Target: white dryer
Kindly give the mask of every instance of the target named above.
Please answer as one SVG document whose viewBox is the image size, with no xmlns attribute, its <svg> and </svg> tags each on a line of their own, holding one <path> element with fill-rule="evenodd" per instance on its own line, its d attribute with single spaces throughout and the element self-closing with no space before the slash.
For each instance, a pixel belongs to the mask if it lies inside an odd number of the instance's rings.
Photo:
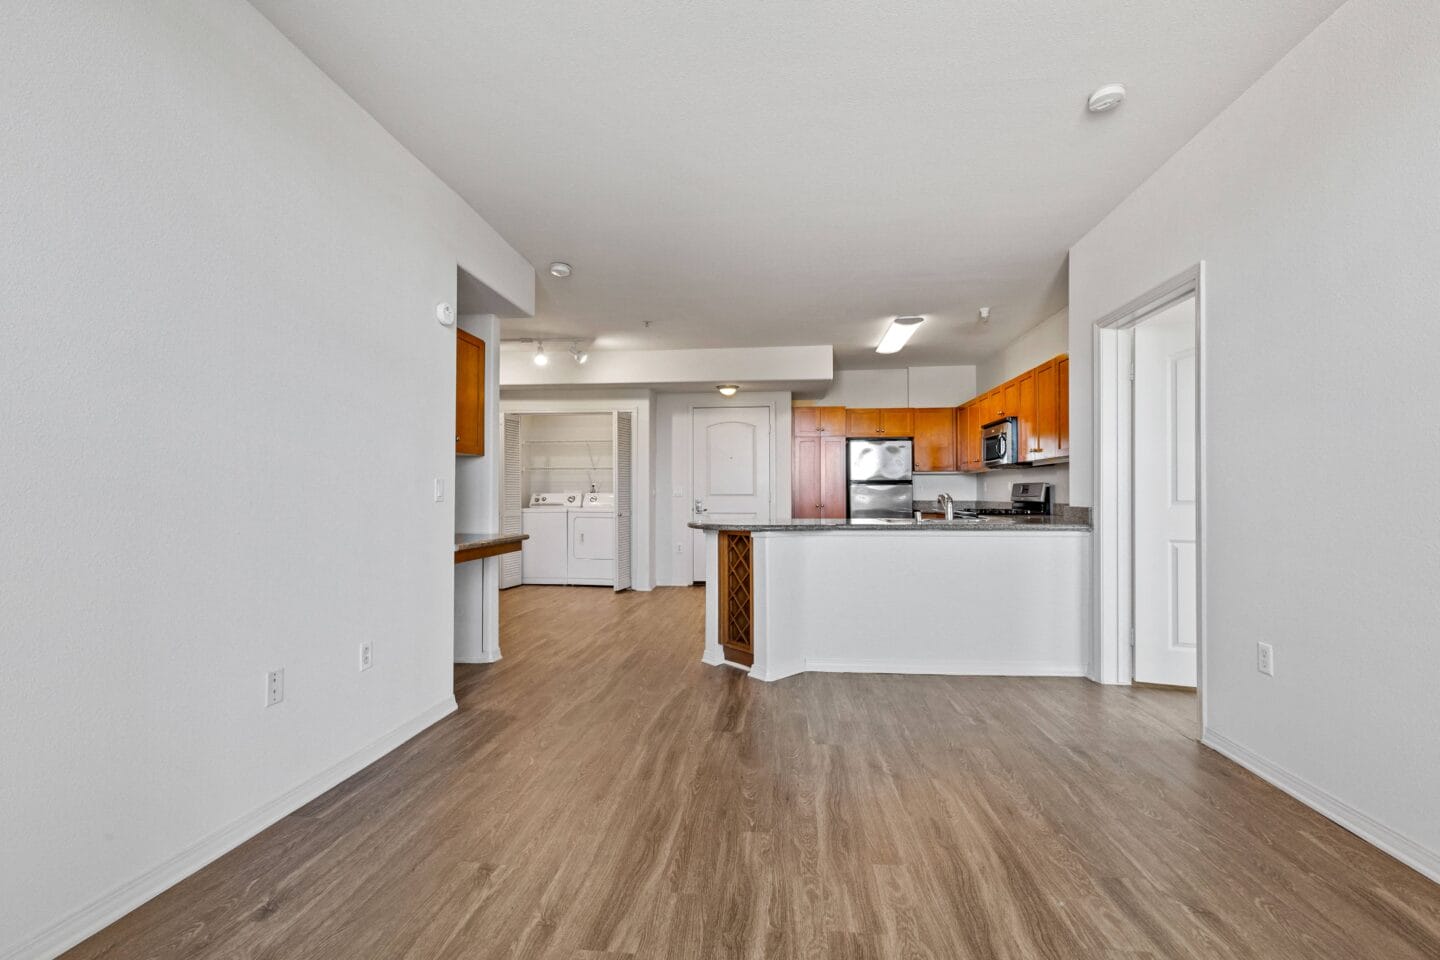
<svg viewBox="0 0 1440 960">
<path fill-rule="evenodd" d="M 582 508 L 569 513 L 569 537 L 568 576 L 570 584 L 614 586 L 616 562 L 616 529 L 613 493 L 584 493 Z"/>
<path fill-rule="evenodd" d="M 542 492 L 531 495 L 529 506 L 522 510 L 522 532 L 530 537 L 522 543 L 521 557 L 522 569 L 521 582 L 527 584 L 564 584 L 568 583 L 569 515 L 581 507 L 581 494 L 577 492 Z"/>
</svg>

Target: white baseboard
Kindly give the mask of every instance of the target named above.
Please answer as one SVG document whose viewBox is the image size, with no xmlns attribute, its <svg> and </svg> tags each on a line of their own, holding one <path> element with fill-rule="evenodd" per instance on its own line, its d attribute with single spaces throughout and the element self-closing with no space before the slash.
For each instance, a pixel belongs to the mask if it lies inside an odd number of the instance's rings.
<svg viewBox="0 0 1440 960">
<path fill-rule="evenodd" d="M 502 659 L 501 653 L 497 650 L 491 651 L 486 650 L 473 657 L 468 657 L 456 656 L 453 661 L 458 664 L 480 664 L 497 662 Z"/>
<path fill-rule="evenodd" d="M 1086 670 L 1082 664 L 1035 661 L 953 661 L 925 660 L 921 661 L 807 659 L 804 670 L 823 672 L 958 676 L 1066 677 L 1084 677 Z"/>
<path fill-rule="evenodd" d="M 1203 731 L 1201 742 L 1398 860 L 1434 881 L 1440 882 L 1440 852 L 1430 850 L 1382 824 L 1329 793 L 1258 755 L 1207 726 Z"/>
<path fill-rule="evenodd" d="M 0 960 L 50 960 L 100 930 L 192 874 L 359 771 L 458 709 L 453 694 L 342 760 L 271 801 L 236 820 L 155 867 L 126 882 L 27 939 L 0 949 Z"/>
</svg>

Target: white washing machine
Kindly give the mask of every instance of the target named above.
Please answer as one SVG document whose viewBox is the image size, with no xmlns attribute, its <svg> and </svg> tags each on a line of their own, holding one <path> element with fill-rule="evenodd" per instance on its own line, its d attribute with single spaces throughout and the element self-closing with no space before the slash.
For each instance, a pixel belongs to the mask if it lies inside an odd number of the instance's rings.
<svg viewBox="0 0 1440 960">
<path fill-rule="evenodd" d="M 614 494 L 598 493 L 585 493 L 582 508 L 569 512 L 569 538 L 568 573 L 569 583 L 579 585 L 615 585 L 616 531 L 614 504 Z"/>
<path fill-rule="evenodd" d="M 543 492 L 532 495 L 529 506 L 522 510 L 522 532 L 530 537 L 522 543 L 521 555 L 522 571 L 521 582 L 527 584 L 564 584 L 568 583 L 569 515 L 581 507 L 581 494 L 577 492 Z"/>
</svg>

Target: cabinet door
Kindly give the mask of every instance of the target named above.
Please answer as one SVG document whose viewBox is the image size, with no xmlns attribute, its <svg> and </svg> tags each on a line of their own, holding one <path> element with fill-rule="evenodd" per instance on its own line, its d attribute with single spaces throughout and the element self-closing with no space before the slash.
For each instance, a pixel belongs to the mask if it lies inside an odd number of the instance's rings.
<svg viewBox="0 0 1440 960">
<path fill-rule="evenodd" d="M 821 517 L 822 505 L 821 480 L 822 476 L 821 455 L 822 439 L 818 436 L 797 436 L 792 441 L 792 517 L 800 519 Z"/>
<path fill-rule="evenodd" d="M 840 406 L 814 408 L 818 411 L 818 432 L 823 435 L 843 437 L 846 433 L 846 409 Z"/>
<path fill-rule="evenodd" d="M 918 408 L 913 411 L 914 443 L 914 472 L 952 472 L 956 470 L 956 411 L 952 408 Z"/>
<path fill-rule="evenodd" d="M 982 426 L 986 423 L 999 419 L 1002 415 L 1003 401 L 1003 389 L 997 388 L 984 395 L 980 401 Z"/>
<path fill-rule="evenodd" d="M 1001 389 L 1002 397 L 999 417 L 1018 417 L 1020 412 L 1020 387 L 1018 378 L 1007 382 Z"/>
<path fill-rule="evenodd" d="M 821 516 L 830 519 L 844 519 L 847 514 L 847 467 L 846 438 L 842 436 L 828 436 L 821 437 L 820 470 L 820 490 Z"/>
<path fill-rule="evenodd" d="M 960 408 L 957 414 L 957 460 L 962 471 L 973 472 L 978 469 L 980 424 L 983 417 L 981 398 L 976 398 Z"/>
<path fill-rule="evenodd" d="M 1030 371 L 1018 377 L 1013 381 L 1016 398 L 1016 406 L 1012 415 L 1017 418 L 1017 441 L 1019 448 L 1021 461 L 1028 461 L 1036 457 L 1034 440 L 1036 412 L 1036 384 L 1034 372 Z"/>
<path fill-rule="evenodd" d="M 821 421 L 820 408 L 814 407 L 792 407 L 792 436 L 807 436 L 819 434 Z"/>
<path fill-rule="evenodd" d="M 883 436 L 880 420 L 880 410 L 873 408 L 853 408 L 846 411 L 846 432 L 847 436 L 864 437 L 874 437 Z"/>
<path fill-rule="evenodd" d="M 1059 399 L 1058 376 L 1058 362 L 1053 360 L 1039 367 L 1034 371 L 1035 407 L 1034 427 L 1029 447 L 1032 459 L 1049 459 L 1059 456 L 1058 429 L 1058 407 Z"/>
<path fill-rule="evenodd" d="M 457 330 L 456 425 L 456 453 L 463 455 L 484 455 L 485 345 L 484 341 L 462 330 Z"/>
<path fill-rule="evenodd" d="M 1060 454 L 1067 457 L 1070 451 L 1069 438 L 1069 381 L 1068 356 L 1062 356 L 1056 360 L 1058 394 L 1057 413 L 1057 448 Z"/>
<path fill-rule="evenodd" d="M 909 408 L 887 408 L 879 410 L 880 418 L 880 425 L 883 436 L 896 437 L 914 436 L 915 427 L 914 422 L 914 411 Z"/>
</svg>

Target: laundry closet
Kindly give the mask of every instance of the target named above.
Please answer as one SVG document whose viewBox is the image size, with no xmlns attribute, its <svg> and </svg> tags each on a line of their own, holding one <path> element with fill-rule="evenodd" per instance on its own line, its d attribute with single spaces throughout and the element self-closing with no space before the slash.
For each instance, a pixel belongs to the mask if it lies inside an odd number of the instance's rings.
<svg viewBox="0 0 1440 960">
<path fill-rule="evenodd" d="M 630 588 L 632 414 L 625 412 L 580 412 L 566 413 L 507 414 L 504 419 L 505 468 L 501 528 L 527 534 L 520 554 L 507 558 L 502 566 L 501 589 L 523 583 L 578 586 L 609 586 L 618 591 Z"/>
</svg>

